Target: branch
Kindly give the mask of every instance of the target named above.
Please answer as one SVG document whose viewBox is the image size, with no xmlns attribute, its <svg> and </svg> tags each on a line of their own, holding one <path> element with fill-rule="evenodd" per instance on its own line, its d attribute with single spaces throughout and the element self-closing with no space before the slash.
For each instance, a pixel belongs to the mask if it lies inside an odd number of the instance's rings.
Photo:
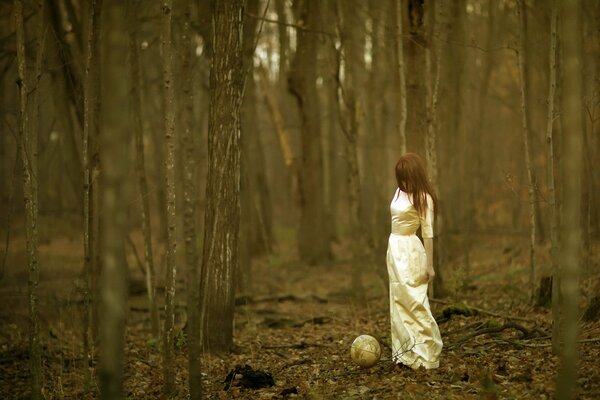
<svg viewBox="0 0 600 400">
<path fill-rule="evenodd" d="M 327 36 L 336 37 L 336 35 L 332 33 L 319 30 L 315 30 L 309 29 L 301 25 L 284 22 L 277 20 L 267 18 L 263 15 L 262 17 L 252 13 L 246 12 L 245 14 L 250 17 L 256 19 L 266 22 L 275 24 L 282 25 L 296 29 L 304 32 L 318 34 Z"/>
</svg>

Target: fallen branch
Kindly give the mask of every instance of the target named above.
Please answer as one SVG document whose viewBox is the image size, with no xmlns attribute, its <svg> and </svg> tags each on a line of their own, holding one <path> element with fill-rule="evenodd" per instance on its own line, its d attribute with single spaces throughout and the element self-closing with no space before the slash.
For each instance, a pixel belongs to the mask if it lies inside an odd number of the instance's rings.
<svg viewBox="0 0 600 400">
<path fill-rule="evenodd" d="M 328 299 L 324 299 L 315 295 L 311 295 L 306 297 L 300 297 L 290 294 L 285 295 L 271 296 L 255 298 L 250 296 L 240 296 L 235 299 L 235 306 L 269 302 L 276 302 L 293 301 L 302 302 L 311 301 L 315 301 L 319 303 L 328 303 Z"/>
<path fill-rule="evenodd" d="M 516 346 L 519 346 L 535 348 L 551 347 L 553 343 L 527 343 L 520 341 L 514 341 L 507 339 L 495 339 L 494 342 L 504 344 L 512 344 Z M 580 344 L 600 342 L 600 338 L 593 338 L 589 339 L 583 339 L 578 341 Z M 546 337 L 543 339 L 549 339 L 552 337 L 550 336 Z"/>
<path fill-rule="evenodd" d="M 287 348 L 292 349 L 303 349 L 311 347 L 323 347 L 323 345 L 322 344 L 314 343 L 308 343 L 301 341 L 303 342 L 286 345 L 280 345 L 262 346 L 262 348 L 267 349 L 283 349 Z"/>
<path fill-rule="evenodd" d="M 516 323 L 512 321 L 506 321 L 502 326 L 496 327 L 491 327 L 483 329 L 478 330 L 474 332 L 467 334 L 457 341 L 447 345 L 447 348 L 450 349 L 457 347 L 478 336 L 489 334 L 496 334 L 501 332 L 507 329 L 514 329 L 519 330 L 522 334 L 522 338 L 527 338 L 533 336 L 535 331 L 531 331 L 521 325 Z"/>
<path fill-rule="evenodd" d="M 482 314 L 501 318 L 507 320 L 513 320 L 533 323 L 537 322 L 531 319 L 517 316 L 501 314 L 476 307 L 467 305 L 463 303 L 457 303 L 453 304 L 440 300 L 434 299 L 430 299 L 430 302 L 436 302 L 442 304 L 449 304 L 447 308 L 446 306 L 439 315 L 435 318 L 438 323 L 446 322 L 453 315 L 476 316 L 474 315 Z"/>
</svg>

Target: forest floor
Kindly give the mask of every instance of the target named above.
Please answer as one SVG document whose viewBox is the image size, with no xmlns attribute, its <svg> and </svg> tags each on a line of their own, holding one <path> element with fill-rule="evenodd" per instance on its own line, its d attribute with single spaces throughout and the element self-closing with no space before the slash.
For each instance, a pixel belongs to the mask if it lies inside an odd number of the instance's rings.
<svg viewBox="0 0 600 400">
<path fill-rule="evenodd" d="M 271 399 L 294 398 L 317 399 L 409 399 L 522 398 L 553 399 L 559 359 L 551 350 L 551 314 L 550 309 L 529 305 L 526 239 L 490 237 L 473 249 L 471 270 L 468 275 L 457 259 L 450 263 L 444 273 L 449 297 L 431 300 L 432 312 L 438 317 L 444 345 L 439 369 L 429 370 L 399 369 L 390 360 L 389 307 L 385 284 L 371 267 L 363 272 L 364 296 L 359 301 L 350 289 L 351 266 L 343 260 L 321 266 L 307 266 L 297 262 L 291 240 L 281 240 L 275 253 L 254 263 L 252 290 L 238 297 L 234 339 L 237 352 L 221 356 L 205 356 L 202 361 L 204 399 Z M 40 257 L 41 268 L 40 301 L 44 372 L 44 393 L 47 399 L 89 399 L 97 397 L 92 393 L 84 394 L 81 335 L 81 300 L 80 289 L 81 241 L 53 233 L 50 226 L 41 236 Z M 17 235 L 13 237 L 0 285 L 0 399 L 25 399 L 28 393 L 27 278 L 23 239 Z M 160 399 L 163 379 L 159 343 L 150 337 L 149 321 L 140 273 L 131 254 L 130 308 L 127 321 L 125 359 L 125 388 L 128 399 Z M 591 339 L 600 338 L 600 323 L 579 323 L 581 342 L 577 397 L 583 399 L 600 398 L 600 341 Z M 187 399 L 187 353 L 183 331 L 186 319 L 184 295 L 185 277 L 178 272 L 176 368 L 177 398 Z M 352 342 L 359 334 L 369 334 L 381 341 L 383 352 L 382 360 L 372 368 L 362 369 L 350 362 L 349 351 Z M 260 389 L 246 389 L 233 385 L 224 391 L 226 375 L 239 364 L 270 373 L 276 386 Z M 585 294 L 600 284 L 600 274 L 596 272 L 584 280 L 582 308 L 586 302 Z M 453 315 L 444 321 L 440 318 L 446 308 L 457 305 L 454 309 L 477 311 L 468 315 Z M 385 268 L 383 256 L 377 268 Z M 97 365 L 94 359 L 91 367 L 92 373 Z M 139 238 L 133 238 L 141 250 Z M 345 253 L 341 245 L 337 253 Z"/>
</svg>

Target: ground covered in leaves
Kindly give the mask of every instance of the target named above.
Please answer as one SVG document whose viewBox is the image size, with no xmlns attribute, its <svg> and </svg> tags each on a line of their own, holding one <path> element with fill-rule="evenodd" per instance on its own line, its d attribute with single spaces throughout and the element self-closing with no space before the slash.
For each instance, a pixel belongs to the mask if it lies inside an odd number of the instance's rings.
<svg viewBox="0 0 600 400">
<path fill-rule="evenodd" d="M 551 314 L 549 309 L 530 305 L 525 250 L 521 240 L 491 238 L 473 251 L 471 271 L 466 271 L 458 259 L 451 261 L 444 272 L 449 295 L 442 299 L 432 299 L 432 308 L 438 320 L 444 343 L 440 368 L 428 371 L 399 368 L 390 361 L 388 300 L 385 285 L 371 266 L 366 266 L 362 278 L 365 289 L 361 297 L 350 291 L 351 266 L 341 260 L 320 266 L 306 266 L 296 261 L 291 243 L 280 243 L 277 252 L 254 263 L 252 289 L 239 295 L 235 321 L 235 353 L 219 356 L 207 356 L 202 359 L 204 397 L 211 399 L 272 399 L 295 398 L 318 399 L 405 399 L 524 398 L 549 399 L 553 397 L 559 361 L 550 348 Z M 96 398 L 97 385 L 90 393 L 84 393 L 81 336 L 82 305 L 80 289 L 81 241 L 49 234 L 40 249 L 42 334 L 45 396 L 54 399 Z M 19 237 L 13 238 L 0 288 L 0 399 L 28 398 L 27 279 L 24 243 Z M 131 255 L 130 305 L 126 335 L 125 390 L 128 399 L 160 399 L 163 381 L 159 342 L 151 338 L 141 275 Z M 581 347 L 577 397 L 584 399 L 600 398 L 600 322 L 580 323 Z M 176 364 L 177 398 L 188 398 L 186 338 L 183 329 L 186 320 L 184 296 L 185 278 L 180 272 L 177 317 Z M 360 369 L 349 358 L 351 342 L 360 334 L 369 334 L 379 339 L 383 349 L 383 359 L 371 369 Z M 240 388 L 240 372 L 226 385 L 225 380 L 231 370 L 247 367 L 271 375 L 274 386 L 258 389 Z M 599 275 L 585 273 L 582 307 L 599 282 Z M 384 257 L 379 257 L 377 268 L 385 268 Z M 141 249 L 140 239 L 133 235 L 133 241 Z M 98 364 L 93 359 L 92 373 Z"/>
</svg>

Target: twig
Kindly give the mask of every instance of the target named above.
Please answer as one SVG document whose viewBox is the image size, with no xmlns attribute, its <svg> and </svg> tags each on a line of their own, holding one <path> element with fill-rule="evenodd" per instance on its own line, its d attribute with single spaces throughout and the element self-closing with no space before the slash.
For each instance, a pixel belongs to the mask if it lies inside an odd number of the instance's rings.
<svg viewBox="0 0 600 400">
<path fill-rule="evenodd" d="M 319 30 L 315 30 L 309 29 L 301 25 L 284 22 L 277 20 L 267 18 L 263 16 L 263 17 L 257 15 L 252 13 L 246 12 L 246 15 L 252 18 L 267 22 L 294 28 L 303 32 L 319 34 L 333 37 L 337 37 L 336 34 Z"/>
</svg>

